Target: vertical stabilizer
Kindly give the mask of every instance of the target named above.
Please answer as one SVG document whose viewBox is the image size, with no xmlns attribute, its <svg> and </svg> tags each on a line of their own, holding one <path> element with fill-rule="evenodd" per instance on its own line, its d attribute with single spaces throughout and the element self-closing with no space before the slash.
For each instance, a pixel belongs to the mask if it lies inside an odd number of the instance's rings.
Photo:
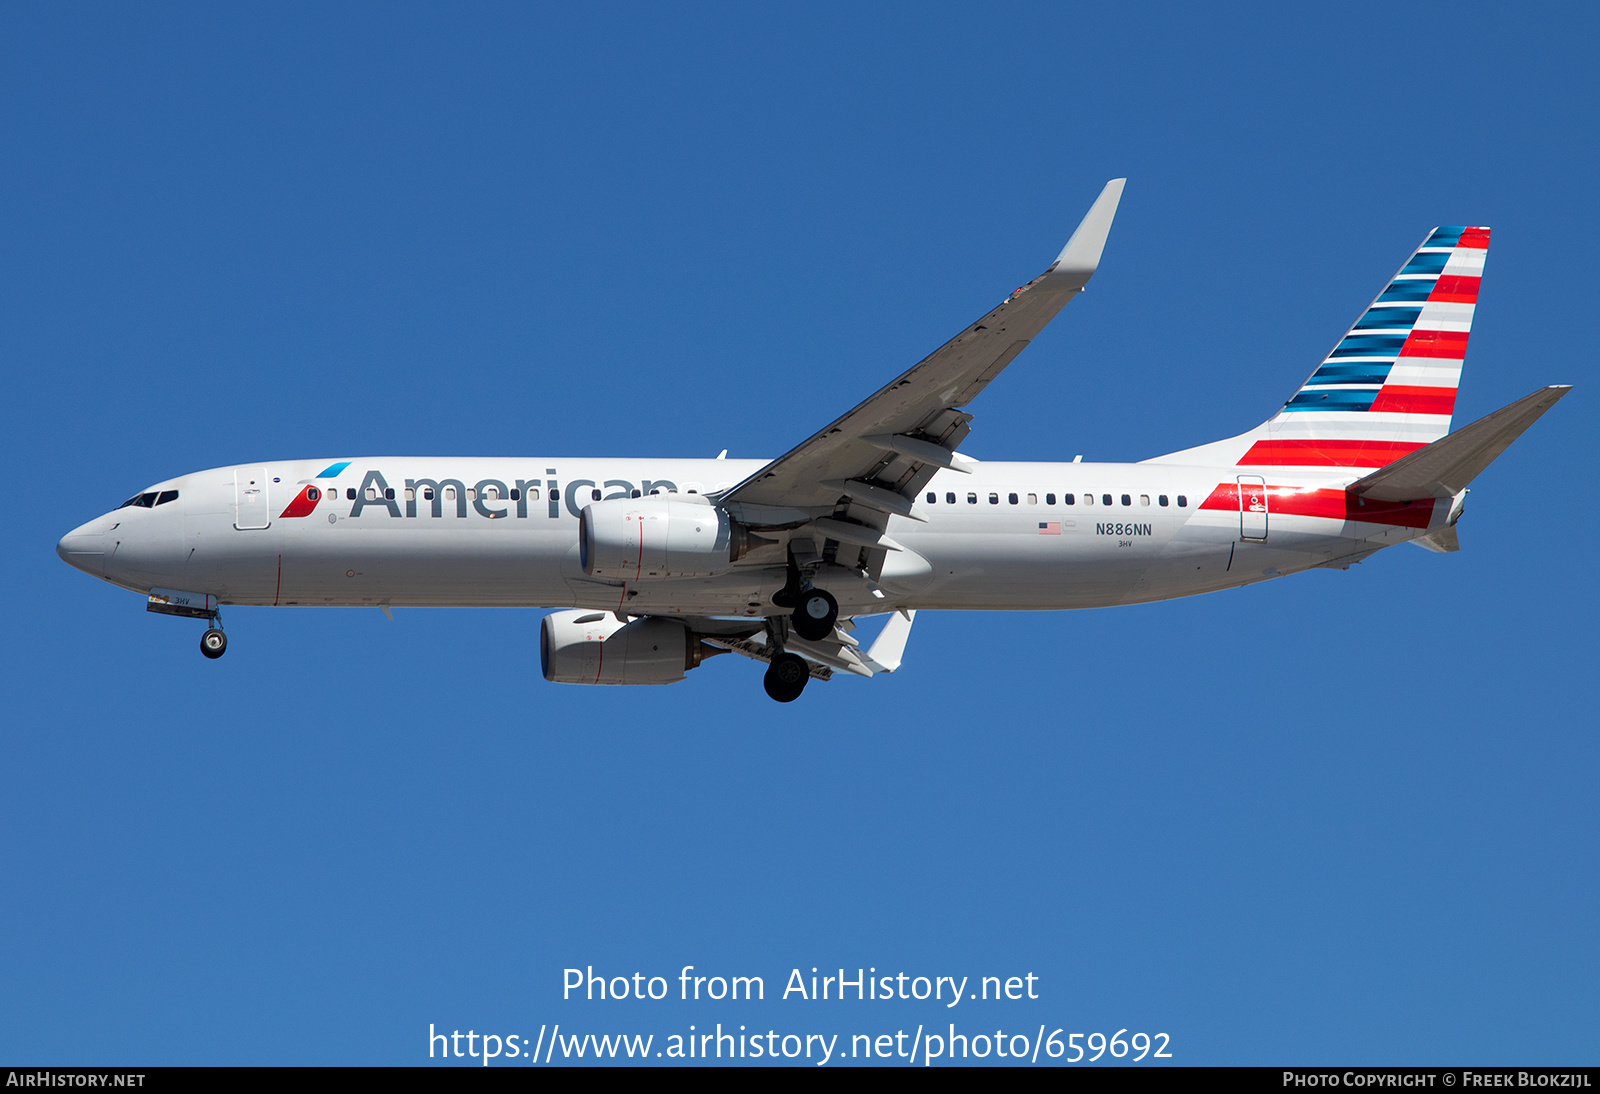
<svg viewBox="0 0 1600 1094">
<path fill-rule="evenodd" d="M 1155 462 L 1223 464 L 1267 467 L 1380 468 L 1448 434 L 1489 240 L 1489 228 L 1456 226 L 1435 228 L 1282 409 L 1269 421 L 1241 436 L 1158 458 Z"/>
</svg>

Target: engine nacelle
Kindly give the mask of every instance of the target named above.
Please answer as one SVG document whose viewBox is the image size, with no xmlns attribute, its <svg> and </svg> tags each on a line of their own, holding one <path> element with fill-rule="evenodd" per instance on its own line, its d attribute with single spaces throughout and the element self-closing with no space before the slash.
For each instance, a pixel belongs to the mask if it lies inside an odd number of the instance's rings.
<svg viewBox="0 0 1600 1094">
<path fill-rule="evenodd" d="M 674 683 L 683 679 L 687 670 L 696 666 L 702 655 L 699 642 L 684 624 L 672 619 L 649 617 L 623 624 L 613 613 L 579 609 L 554 612 L 543 619 L 539 644 L 543 676 L 550 682 L 619 685 L 650 685 Z"/>
<path fill-rule="evenodd" d="M 751 537 L 723 510 L 706 501 L 663 495 L 635 498 L 619 498 L 585 505 L 580 522 L 580 564 L 586 575 L 632 582 L 673 577 L 712 576 L 724 573 L 749 549 Z"/>
</svg>

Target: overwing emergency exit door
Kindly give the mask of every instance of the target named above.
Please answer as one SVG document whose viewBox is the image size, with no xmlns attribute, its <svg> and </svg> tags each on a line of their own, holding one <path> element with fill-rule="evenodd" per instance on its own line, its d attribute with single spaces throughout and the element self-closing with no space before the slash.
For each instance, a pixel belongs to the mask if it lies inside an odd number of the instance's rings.
<svg viewBox="0 0 1600 1094">
<path fill-rule="evenodd" d="M 268 481 L 264 468 L 235 470 L 236 518 L 234 525 L 237 530 L 258 530 L 266 528 L 271 524 L 268 493 Z"/>
<path fill-rule="evenodd" d="M 1237 477 L 1237 484 L 1240 514 L 1240 539 L 1248 541 L 1265 541 L 1268 537 L 1269 497 L 1264 480 L 1261 476 L 1241 475 Z"/>
</svg>

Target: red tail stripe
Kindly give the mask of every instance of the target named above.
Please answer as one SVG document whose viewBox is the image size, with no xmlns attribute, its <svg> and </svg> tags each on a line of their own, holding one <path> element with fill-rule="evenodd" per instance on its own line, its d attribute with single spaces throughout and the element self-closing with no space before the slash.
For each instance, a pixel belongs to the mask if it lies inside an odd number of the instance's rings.
<svg viewBox="0 0 1600 1094">
<path fill-rule="evenodd" d="M 1455 388 L 1423 387 L 1395 385 L 1381 388 L 1369 412 L 1409 413 L 1451 415 L 1457 392 Z"/>
<path fill-rule="evenodd" d="M 1485 249 L 1489 246 L 1490 229 L 1486 227 L 1469 227 L 1464 230 L 1457 245 L 1459 247 L 1481 249 Z"/>
<path fill-rule="evenodd" d="M 1268 522 L 1274 516 L 1305 516 L 1426 529 L 1432 518 L 1434 499 L 1406 502 L 1382 502 L 1362 499 L 1339 489 L 1308 489 L 1297 487 L 1268 485 Z M 1201 509 L 1236 512 L 1240 510 L 1237 483 L 1224 483 L 1218 485 L 1201 505 Z"/>
<path fill-rule="evenodd" d="M 1469 337 L 1467 332 L 1413 329 L 1399 352 L 1400 357 L 1463 358 Z"/>
<path fill-rule="evenodd" d="M 1240 466 L 1307 466 L 1382 467 L 1423 446 L 1421 442 L 1399 442 L 1329 438 L 1313 439 L 1267 440 L 1257 441 L 1239 461 Z"/>
<path fill-rule="evenodd" d="M 1429 302 L 1451 302 L 1476 304 L 1481 278 L 1477 277 L 1451 275 L 1439 277 L 1429 297 Z"/>
</svg>

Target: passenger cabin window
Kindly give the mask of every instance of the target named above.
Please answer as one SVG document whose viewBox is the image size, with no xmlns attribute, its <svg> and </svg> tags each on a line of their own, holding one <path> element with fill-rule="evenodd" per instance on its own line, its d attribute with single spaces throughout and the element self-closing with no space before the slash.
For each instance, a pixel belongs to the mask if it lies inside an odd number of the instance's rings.
<svg viewBox="0 0 1600 1094">
<path fill-rule="evenodd" d="M 443 500 L 456 500 L 456 488 L 453 486 L 445 486 L 443 489 Z"/>
<path fill-rule="evenodd" d="M 974 505 L 978 503 L 978 496 L 976 492 L 969 492 L 967 496 L 968 503 Z"/>
<path fill-rule="evenodd" d="M 1130 494 L 1123 494 L 1120 496 L 1121 504 L 1126 507 L 1132 505 L 1132 500 Z"/>
<path fill-rule="evenodd" d="M 926 495 L 926 502 L 929 504 L 936 504 L 937 500 L 937 496 L 935 492 L 928 492 Z"/>
<path fill-rule="evenodd" d="M 315 502 L 320 500 L 321 494 L 320 490 L 314 486 L 309 486 L 306 492 L 308 501 Z M 172 500 L 164 497 L 158 500 L 157 504 L 161 504 L 165 500 Z M 176 492 L 173 492 L 173 498 L 176 498 Z"/>
<path fill-rule="evenodd" d="M 955 504 L 957 500 L 956 494 L 953 492 L 947 492 L 945 496 L 947 504 Z"/>
<path fill-rule="evenodd" d="M 1140 506 L 1149 506 L 1151 503 L 1151 499 L 1149 495 L 1140 495 Z"/>
<path fill-rule="evenodd" d="M 602 499 L 602 490 L 597 488 L 591 490 L 591 500 L 598 501 Z"/>
<path fill-rule="evenodd" d="M 515 487 L 510 490 L 510 499 L 514 501 L 521 500 L 521 491 Z"/>
<path fill-rule="evenodd" d="M 405 500 L 409 502 L 415 501 L 415 490 L 412 486 L 405 488 Z"/>
<path fill-rule="evenodd" d="M 1085 493 L 1083 496 L 1083 501 L 1085 505 L 1094 505 L 1094 495 L 1091 493 Z"/>
<path fill-rule="evenodd" d="M 1015 505 L 1019 503 L 1019 499 L 1018 494 L 1013 492 L 1008 494 L 1008 504 Z"/>
<path fill-rule="evenodd" d="M 992 505 L 999 505 L 999 497 L 998 493 L 992 492 L 989 495 L 989 503 Z"/>
<path fill-rule="evenodd" d="M 386 488 L 384 491 L 384 496 L 386 500 L 394 500 L 396 495 L 394 488 Z"/>
<path fill-rule="evenodd" d="M 540 492 L 538 488 L 530 488 L 527 492 L 527 499 L 533 501 L 539 500 L 540 496 Z M 637 496 L 637 492 L 635 492 L 635 496 Z"/>
<path fill-rule="evenodd" d="M 180 496 L 178 490 L 168 490 L 160 493 L 155 502 L 155 505 L 163 505 L 175 500 Z M 313 500 L 315 500 L 315 492 L 313 488 Z"/>
<path fill-rule="evenodd" d="M 425 487 L 423 495 L 425 500 L 432 501 L 435 497 L 435 493 L 433 487 Z"/>
<path fill-rule="evenodd" d="M 1053 493 L 1048 493 L 1045 495 L 1046 499 L 1046 504 L 1052 506 L 1056 504 L 1056 495 Z"/>
<path fill-rule="evenodd" d="M 470 487 L 466 489 L 466 494 L 467 500 L 472 501 L 477 500 L 477 492 L 475 488 Z"/>
<path fill-rule="evenodd" d="M 347 500 L 355 501 L 358 493 L 355 487 L 349 487 L 346 491 Z"/>
<path fill-rule="evenodd" d="M 1027 498 L 1028 504 L 1035 505 L 1038 503 L 1037 494 L 1033 493 L 1028 493 Z"/>
<path fill-rule="evenodd" d="M 640 489 L 636 488 L 630 492 L 630 498 L 639 498 L 643 495 Z M 536 493 L 534 493 L 533 497 L 537 497 Z"/>
<path fill-rule="evenodd" d="M 1187 499 L 1185 495 L 1177 495 L 1177 507 L 1187 507 Z"/>
<path fill-rule="evenodd" d="M 377 500 L 377 490 L 376 486 L 366 486 L 366 494 L 367 500 L 372 501 Z"/>
<path fill-rule="evenodd" d="M 1108 493 L 1102 495 L 1102 502 L 1104 505 L 1109 506 L 1113 504 L 1113 496 Z"/>
<path fill-rule="evenodd" d="M 1158 496 L 1158 505 L 1162 507 L 1167 507 L 1169 504 L 1169 496 L 1162 494 Z"/>
<path fill-rule="evenodd" d="M 1063 494 L 1063 505 L 1071 506 L 1075 504 L 1075 495 L 1070 493 Z"/>
</svg>

